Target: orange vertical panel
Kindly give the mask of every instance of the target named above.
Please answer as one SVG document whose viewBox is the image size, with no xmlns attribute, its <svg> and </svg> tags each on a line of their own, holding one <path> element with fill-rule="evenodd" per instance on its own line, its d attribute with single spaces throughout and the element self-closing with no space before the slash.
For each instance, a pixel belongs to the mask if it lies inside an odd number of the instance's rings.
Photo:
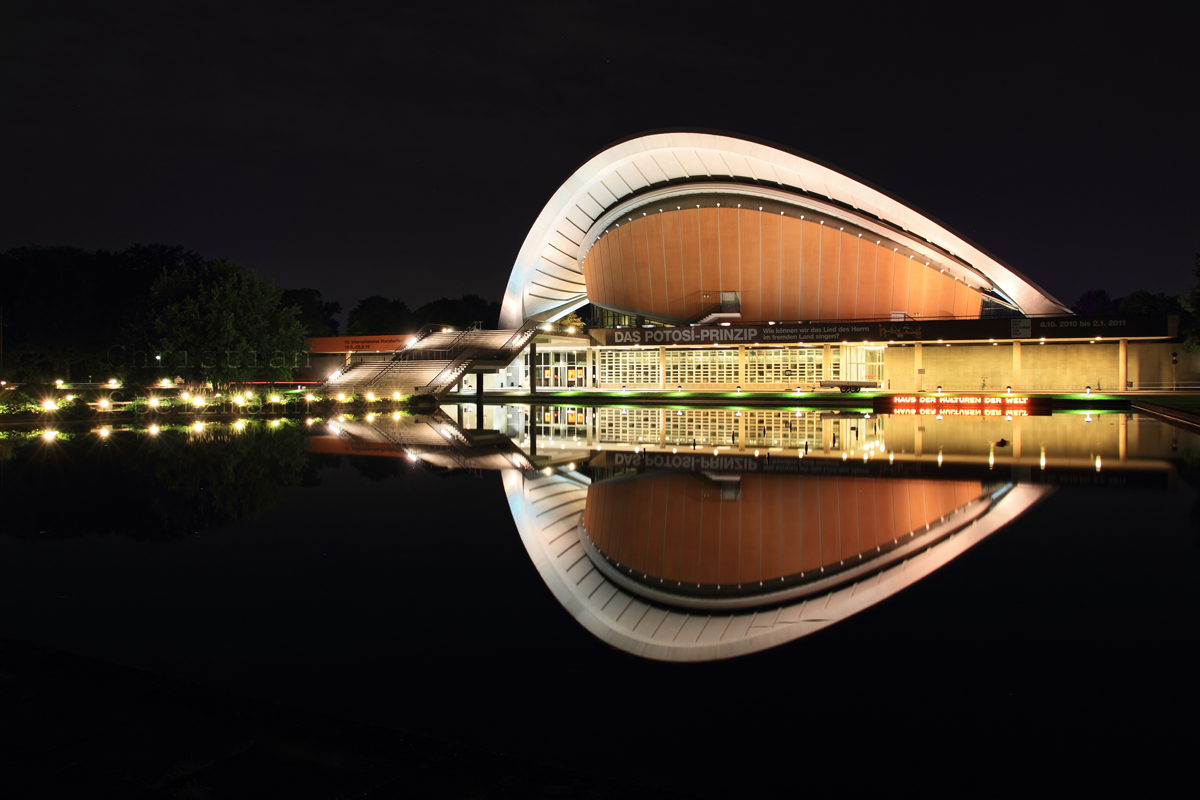
<svg viewBox="0 0 1200 800">
<path fill-rule="evenodd" d="M 802 529 L 801 541 L 802 573 L 814 570 L 821 566 L 821 532 L 820 491 L 819 478 L 800 478 L 801 517 Z"/>
<path fill-rule="evenodd" d="M 821 235 L 821 227 L 816 223 L 806 220 L 801 222 L 802 228 L 802 237 L 800 275 L 800 295 L 801 319 L 808 321 L 818 320 L 819 314 Z"/>
<path fill-rule="evenodd" d="M 859 525 L 858 486 L 859 480 L 852 478 L 838 478 L 839 490 L 839 557 L 843 560 L 849 559 L 857 555 L 859 551 Z"/>
<path fill-rule="evenodd" d="M 802 223 L 794 217 L 781 216 L 782 236 L 780 310 L 781 318 L 787 320 L 799 320 L 801 315 L 800 302 L 800 271 Z"/>
<path fill-rule="evenodd" d="M 597 546 L 606 554 L 610 552 L 611 523 L 612 509 L 611 494 L 605 490 L 597 493 L 598 501 L 594 523 L 596 529 L 591 534 Z"/>
<path fill-rule="evenodd" d="M 741 517 L 740 506 L 745 502 L 744 498 L 736 502 L 718 502 L 721 521 L 718 582 L 722 585 L 738 583 L 741 554 Z"/>
<path fill-rule="evenodd" d="M 667 482 L 666 501 L 664 507 L 664 544 L 661 577 L 669 581 L 682 581 L 683 532 L 686 500 L 686 477 L 681 475 L 670 476 Z"/>
<path fill-rule="evenodd" d="M 718 289 L 722 291 L 741 291 L 740 258 L 740 209 L 723 206 L 718 209 L 720 269 Z"/>
<path fill-rule="evenodd" d="M 672 210 L 661 214 L 664 266 L 666 286 L 666 313 L 671 316 L 682 317 L 687 316 L 685 309 L 684 282 L 681 247 L 680 211 Z"/>
<path fill-rule="evenodd" d="M 821 242 L 819 300 L 819 318 L 824 319 L 837 319 L 839 282 L 840 274 L 839 253 L 840 233 L 833 226 L 820 226 Z"/>
<path fill-rule="evenodd" d="M 871 244 L 875 251 L 876 273 L 875 302 L 874 313 L 877 317 L 887 318 L 894 309 L 892 299 L 895 273 L 891 248 L 885 248 L 880 245 Z"/>
<path fill-rule="evenodd" d="M 782 319 L 782 270 L 781 257 L 782 243 L 781 239 L 782 217 L 768 212 L 759 212 L 761 229 L 761 282 L 760 286 L 761 306 L 761 313 L 765 318 Z"/>
<path fill-rule="evenodd" d="M 972 317 L 979 317 L 981 313 L 982 295 L 980 292 L 968 288 L 967 305 L 967 316 Z"/>
<path fill-rule="evenodd" d="M 650 224 L 648 217 L 636 217 L 631 224 L 631 233 L 633 254 L 638 287 L 639 309 L 648 312 L 652 312 L 654 307 L 654 297 L 649 258 L 648 231 Z"/>
<path fill-rule="evenodd" d="M 721 276 L 719 264 L 720 259 L 717 208 L 699 208 L 701 287 L 705 292 L 718 292 L 724 288 L 720 284 Z M 701 301 L 701 308 L 715 303 L 719 298 L 715 297 Z"/>
<path fill-rule="evenodd" d="M 939 516 L 944 516 L 948 514 L 955 508 L 954 497 L 955 492 L 953 482 L 944 481 L 939 483 L 939 503 L 938 512 Z"/>
<path fill-rule="evenodd" d="M 616 533 L 618 537 L 616 552 L 619 562 L 627 566 L 631 566 L 636 552 L 636 545 L 639 511 L 638 507 L 639 493 L 638 488 L 625 489 L 618 496 L 621 509 L 618 517 L 620 521 L 618 529 Z"/>
<path fill-rule="evenodd" d="M 592 528 L 589 528 L 589 534 L 595 543 L 603 552 L 607 552 L 606 538 L 608 533 L 607 521 L 608 509 L 605 500 L 605 493 L 602 486 L 600 491 L 595 491 L 595 510 L 593 514 Z M 593 490 L 589 487 L 587 503 L 593 503 Z"/>
<path fill-rule="evenodd" d="M 645 571 L 649 574 L 663 577 L 663 564 L 665 557 L 665 542 L 667 523 L 667 505 L 669 497 L 669 477 L 665 476 L 654 481 L 654 492 L 651 503 L 649 531 L 649 538 Z"/>
<path fill-rule="evenodd" d="M 840 502 L 839 481 L 835 478 L 818 478 L 820 503 L 819 508 L 820 515 L 821 561 L 822 566 L 837 562 L 840 558 L 840 546 L 839 542 L 840 524 L 839 520 Z"/>
<path fill-rule="evenodd" d="M 927 270 L 912 259 L 905 259 L 909 261 L 910 269 L 908 303 L 908 313 L 913 316 L 922 314 L 925 283 L 925 274 Z"/>
<path fill-rule="evenodd" d="M 961 507 L 971 500 L 975 496 L 970 493 L 970 482 L 961 481 L 954 483 L 955 495 L 955 508 Z"/>
<path fill-rule="evenodd" d="M 637 572 L 648 573 L 648 559 L 650 551 L 651 528 L 657 481 L 652 480 L 638 482 L 637 500 L 636 501 L 637 511 L 634 523 L 634 543 L 633 550 L 628 560 L 628 566 L 632 567 Z"/>
<path fill-rule="evenodd" d="M 913 529 L 910 516 L 910 496 L 909 485 L 911 481 L 906 478 L 893 482 L 892 503 L 892 510 L 894 522 L 893 538 L 905 535 Z"/>
<path fill-rule="evenodd" d="M 890 543 L 896 536 L 893 493 L 894 489 L 894 481 L 880 480 L 874 482 L 876 521 L 876 545 Z"/>
<path fill-rule="evenodd" d="M 657 213 L 646 217 L 646 238 L 650 291 L 652 302 L 652 311 L 663 314 L 668 313 L 668 298 L 666 282 L 665 260 L 662 215 Z"/>
<path fill-rule="evenodd" d="M 857 495 L 859 534 L 859 552 L 864 553 L 874 549 L 877 544 L 877 523 L 875 486 L 877 481 L 872 479 L 857 480 Z"/>
<path fill-rule="evenodd" d="M 781 575 L 799 575 L 803 568 L 801 556 L 802 550 L 801 481 L 797 478 L 788 477 L 780 479 L 780 494 L 782 525 L 782 556 Z"/>
<path fill-rule="evenodd" d="M 607 303 L 606 277 L 602 257 L 599 239 L 589 252 L 587 259 L 592 265 L 592 272 L 593 280 L 588 283 L 588 297 L 597 302 Z"/>
<path fill-rule="evenodd" d="M 919 527 L 923 527 L 927 519 L 925 508 L 924 480 L 916 479 L 908 482 L 910 508 L 909 513 L 911 530 L 915 530 Z"/>
<path fill-rule="evenodd" d="M 719 561 L 722 527 L 721 510 L 722 502 L 707 497 L 703 502 L 704 507 L 702 531 L 700 545 L 699 574 L 699 582 L 705 584 L 716 584 L 719 580 Z M 706 494 L 712 495 L 714 490 L 705 488 Z"/>
<path fill-rule="evenodd" d="M 783 505 L 781 495 L 782 479 L 776 476 L 759 478 L 762 488 L 761 540 L 761 578 L 764 582 L 777 579 L 784 574 L 782 570 L 783 556 Z"/>
<path fill-rule="evenodd" d="M 623 299 L 623 284 L 618 266 L 619 262 L 619 248 L 615 247 L 616 237 L 611 234 L 605 234 L 601 240 L 601 251 L 600 256 L 605 278 L 607 296 L 610 303 L 618 306 Z"/>
<path fill-rule="evenodd" d="M 688 583 L 700 583 L 699 567 L 703 525 L 704 505 L 699 496 L 699 480 L 686 476 L 682 476 L 684 481 L 683 523 L 681 533 L 682 538 L 680 556 L 680 577 L 676 579 Z"/>
<path fill-rule="evenodd" d="M 954 316 L 954 304 L 955 282 L 948 274 L 942 273 L 939 277 L 940 288 L 938 306 L 938 316 Z"/>
<path fill-rule="evenodd" d="M 908 258 L 893 252 L 892 257 L 894 268 L 894 274 L 892 288 L 892 310 L 912 313 L 908 302 L 910 287 L 910 264 Z"/>
<path fill-rule="evenodd" d="M 846 319 L 853 319 L 856 315 L 855 310 L 857 297 L 858 279 L 858 239 L 856 235 L 840 231 L 839 258 L 838 299 L 837 313 L 839 318 Z"/>
<path fill-rule="evenodd" d="M 625 530 L 626 492 L 620 491 L 618 487 L 613 487 L 612 491 L 608 492 L 606 502 L 607 531 L 606 535 L 607 553 L 612 557 L 619 560 L 620 554 L 620 548 Z"/>
<path fill-rule="evenodd" d="M 935 270 L 930 267 L 922 265 L 921 270 L 925 276 L 925 284 L 922 315 L 927 317 L 932 316 L 939 316 L 939 298 L 941 287 L 941 275 Z"/>
<path fill-rule="evenodd" d="M 873 244 L 858 238 L 858 286 L 855 317 L 860 318 L 867 318 L 875 316 L 874 308 L 876 284 L 876 276 L 875 261 L 877 249 Z"/>
<path fill-rule="evenodd" d="M 582 269 L 585 286 L 585 291 L 594 302 L 598 297 L 598 293 L 595 292 L 595 287 L 593 278 L 594 266 L 590 254 L 585 259 Z"/>
<path fill-rule="evenodd" d="M 620 228 L 615 228 L 603 236 L 601 243 L 603 248 L 602 255 L 606 268 L 608 279 L 610 303 L 617 306 L 625 307 L 624 279 L 624 272 L 621 262 L 618 232 Z"/>
<path fill-rule="evenodd" d="M 955 286 L 954 297 L 954 315 L 957 317 L 965 317 L 967 313 L 967 297 L 969 290 L 963 282 L 959 281 L 954 281 Z"/>
<path fill-rule="evenodd" d="M 686 209 L 677 212 L 680 216 L 680 248 L 683 278 L 684 317 L 692 317 L 702 309 L 700 294 L 702 285 L 699 209 Z"/>
<path fill-rule="evenodd" d="M 638 277 L 639 272 L 635 255 L 635 243 L 633 223 L 627 220 L 618 230 L 618 239 L 620 246 L 626 297 L 626 307 L 638 310 L 643 310 L 642 297 L 639 291 L 644 287 L 639 286 Z"/>
<path fill-rule="evenodd" d="M 925 517 L 924 524 L 931 524 L 937 521 L 941 514 L 941 488 L 938 481 L 930 480 L 924 482 Z"/>
<path fill-rule="evenodd" d="M 755 583 L 761 580 L 762 548 L 762 520 L 766 513 L 763 501 L 763 488 L 764 480 L 761 476 L 747 475 L 742 478 L 740 501 L 737 504 L 741 509 L 740 530 L 740 563 L 738 567 L 737 580 L 738 584 Z"/>
<path fill-rule="evenodd" d="M 758 210 L 739 209 L 739 265 L 742 319 L 758 321 L 763 319 L 761 291 L 762 287 L 761 247 L 760 232 L 762 215 Z"/>
</svg>

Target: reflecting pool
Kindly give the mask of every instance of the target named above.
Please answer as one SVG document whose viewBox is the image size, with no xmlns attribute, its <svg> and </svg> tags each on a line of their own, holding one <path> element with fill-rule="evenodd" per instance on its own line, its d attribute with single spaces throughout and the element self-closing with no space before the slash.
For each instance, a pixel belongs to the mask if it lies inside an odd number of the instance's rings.
<svg viewBox="0 0 1200 800">
<path fill-rule="evenodd" d="M 1200 436 L 1141 414 L 1087 412 L 978 417 L 876 414 L 870 409 L 446 405 L 431 415 L 347 414 L 330 419 L 216 419 L 177 425 L 6 430 L 0 441 L 0 634 L 539 760 L 701 794 L 737 792 L 736 770 L 680 775 L 669 759 L 691 758 L 697 744 L 687 733 L 709 725 L 734 729 L 765 707 L 797 719 L 819 712 L 825 725 L 848 726 L 882 702 L 905 702 L 918 690 L 944 708 L 961 698 L 1094 698 L 1097 692 L 1191 700 L 1199 626 Z M 641 715 L 675 737 L 656 744 L 665 760 L 580 762 L 577 738 L 554 733 L 563 718 L 591 737 L 625 737 Z M 730 758 L 778 755 L 791 745 L 762 731 L 722 744 Z M 762 769 L 786 771 L 786 758 Z"/>
</svg>

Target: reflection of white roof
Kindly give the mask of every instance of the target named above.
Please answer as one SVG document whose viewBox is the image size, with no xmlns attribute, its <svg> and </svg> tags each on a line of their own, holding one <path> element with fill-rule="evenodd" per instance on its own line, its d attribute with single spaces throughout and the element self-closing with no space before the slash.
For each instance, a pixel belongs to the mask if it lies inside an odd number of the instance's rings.
<svg viewBox="0 0 1200 800">
<path fill-rule="evenodd" d="M 732 657 L 770 648 L 802 637 L 848 617 L 892 595 L 939 568 L 1020 515 L 1050 490 L 1045 486 L 1017 485 L 959 530 L 929 546 L 923 536 L 906 556 L 862 577 L 804 597 L 761 597 L 753 604 L 742 601 L 669 604 L 656 595 L 615 581 L 590 558 L 580 524 L 586 499 L 588 479 L 574 474 L 543 475 L 507 469 L 503 474 L 505 490 L 521 539 L 544 581 L 564 608 L 592 633 L 615 647 L 647 658 L 672 661 L 705 661 Z"/>
<path fill-rule="evenodd" d="M 974 275 L 979 284 L 1008 298 L 1027 315 L 1062 313 L 1066 308 L 1027 279 L 940 224 L 874 188 L 829 167 L 771 146 L 718 134 L 677 132 L 645 135 L 614 145 L 590 159 L 568 178 L 543 209 L 521 247 L 505 292 L 500 327 L 514 329 L 531 317 L 555 319 L 588 302 L 582 267 L 586 249 L 625 206 L 695 191 L 698 185 L 773 199 L 786 198 L 795 204 L 816 209 L 878 232 L 917 251 L 952 259 Z"/>
</svg>

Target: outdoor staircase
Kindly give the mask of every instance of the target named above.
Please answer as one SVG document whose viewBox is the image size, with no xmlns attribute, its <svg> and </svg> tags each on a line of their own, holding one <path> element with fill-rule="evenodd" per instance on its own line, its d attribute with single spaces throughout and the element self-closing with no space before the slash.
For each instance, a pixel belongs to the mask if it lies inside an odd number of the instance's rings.
<svg viewBox="0 0 1200 800">
<path fill-rule="evenodd" d="M 403 347 L 397 349 L 389 360 L 350 362 L 326 381 L 322 388 L 327 393 L 374 393 L 381 396 L 393 393 L 427 395 L 440 399 L 448 393 L 463 375 L 475 368 L 503 368 L 517 357 L 537 332 L 537 322 L 530 322 L 516 330 L 483 330 L 477 327 L 462 331 L 444 331 L 441 326 L 426 326 Z"/>
</svg>

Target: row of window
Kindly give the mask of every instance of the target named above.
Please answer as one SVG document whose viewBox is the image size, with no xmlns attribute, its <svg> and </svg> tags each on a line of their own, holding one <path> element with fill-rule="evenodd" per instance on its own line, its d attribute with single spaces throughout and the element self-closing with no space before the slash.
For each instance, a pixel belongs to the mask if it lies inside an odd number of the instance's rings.
<svg viewBox="0 0 1200 800">
<path fill-rule="evenodd" d="M 658 386 L 661 366 L 664 386 L 708 384 L 736 385 L 740 384 L 811 385 L 825 379 L 882 381 L 884 377 L 883 350 L 876 348 L 837 345 L 830 348 L 830 362 L 828 376 L 824 371 L 823 351 L 816 348 L 785 347 L 781 348 L 750 348 L 746 350 L 744 370 L 737 349 L 667 349 L 661 365 L 658 348 L 599 350 L 598 377 L 601 384 L 630 386 Z"/>
<path fill-rule="evenodd" d="M 629 444 L 655 444 L 661 441 L 667 445 L 738 446 L 743 422 L 736 410 L 720 409 L 624 409 L 600 408 L 597 417 L 597 431 L 600 443 Z M 781 410 L 744 410 L 744 428 L 747 447 L 778 447 L 794 449 L 823 446 L 823 423 L 818 413 Z M 867 437 L 881 434 L 879 422 L 853 419 L 835 420 L 831 431 L 833 447 L 837 448 L 843 443 L 852 448 Z"/>
</svg>

